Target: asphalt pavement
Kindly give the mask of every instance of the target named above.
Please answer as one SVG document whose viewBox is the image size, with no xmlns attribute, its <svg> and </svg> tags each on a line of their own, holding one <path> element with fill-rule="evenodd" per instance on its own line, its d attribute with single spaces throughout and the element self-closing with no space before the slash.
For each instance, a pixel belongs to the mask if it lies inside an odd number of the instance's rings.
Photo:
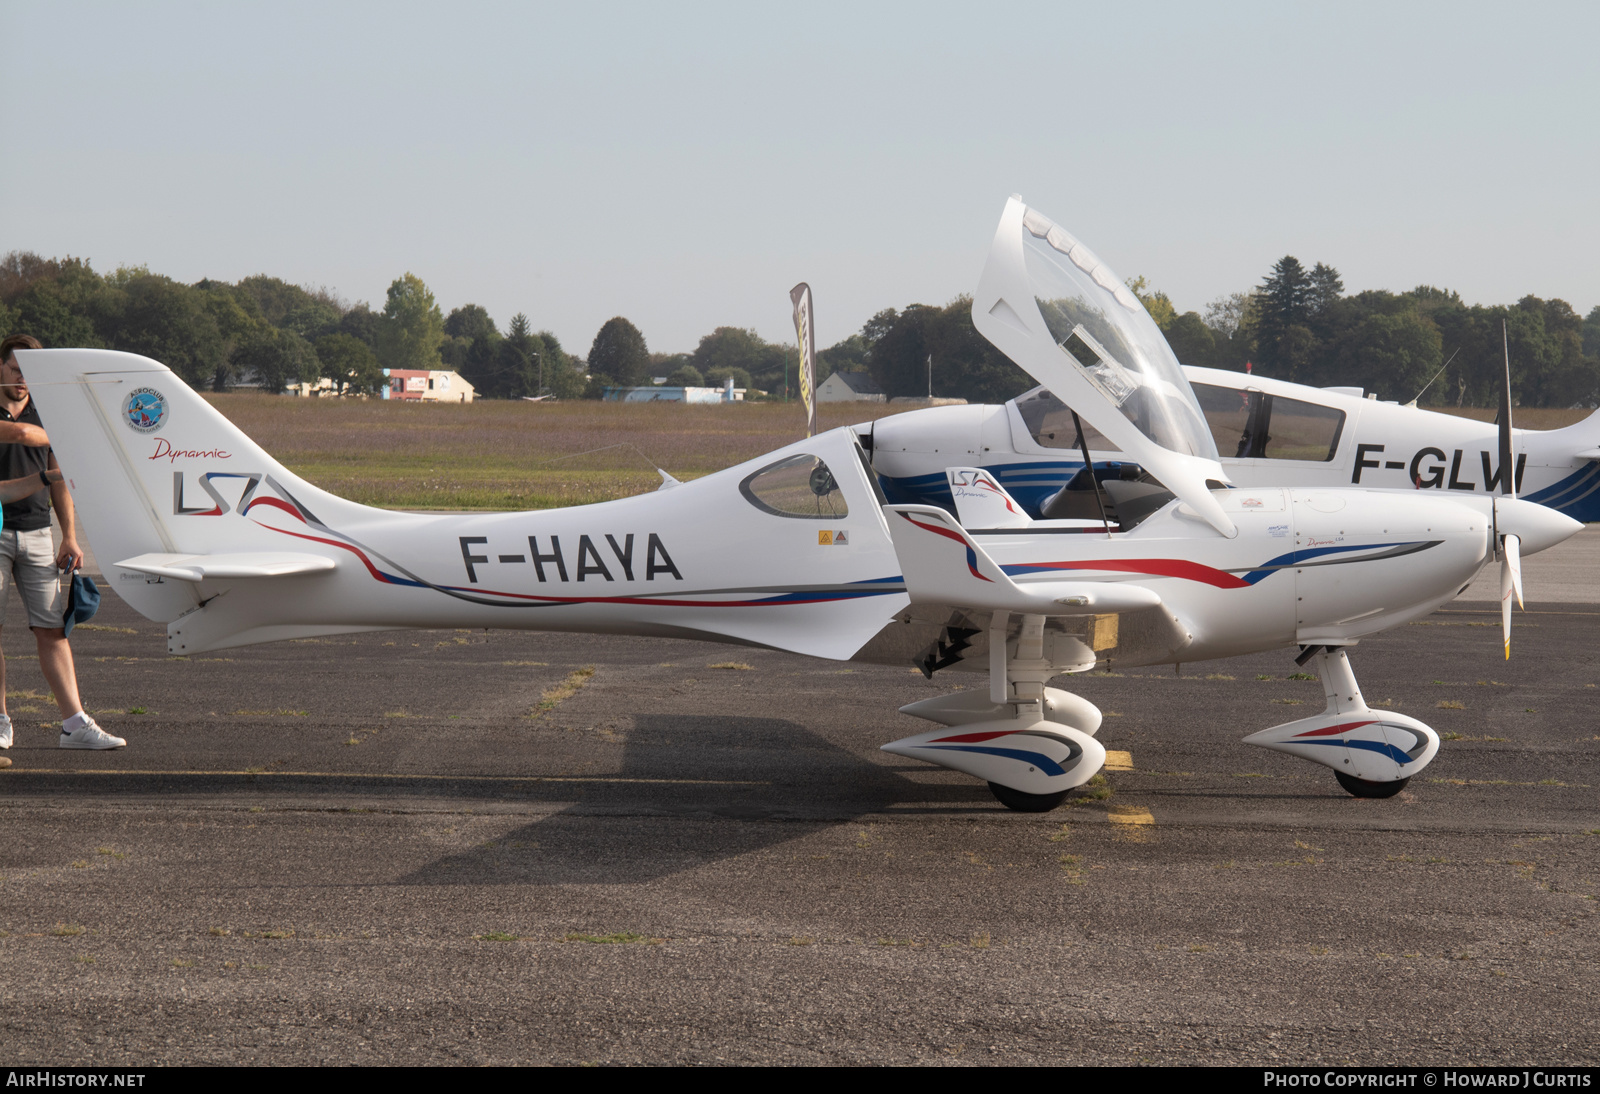
<svg viewBox="0 0 1600 1094">
<path fill-rule="evenodd" d="M 107 753 L 61 751 L 25 629 L 3 628 L 16 766 L 0 773 L 0 1040 L 11 1064 L 308 1063 L 1594 1063 L 1598 1057 L 1596 897 L 1600 894 L 1600 673 L 1594 641 L 1600 606 L 1536 601 L 1518 620 L 1510 663 L 1501 659 L 1494 604 L 1468 602 L 1361 644 L 1351 658 L 1367 696 L 1424 719 L 1448 737 L 1437 761 L 1395 800 L 1350 799 L 1325 769 L 1239 743 L 1246 733 L 1320 709 L 1320 684 L 1295 678 L 1290 652 L 1069 680 L 1108 714 L 1101 735 L 1120 767 L 1050 815 L 1009 814 L 975 780 L 880 752 L 878 745 L 926 727 L 895 707 L 985 676 L 854 666 L 696 642 L 472 631 L 374 633 L 168 658 L 163 631 L 109 596 L 99 618 L 73 635 L 87 705 L 129 748 Z"/>
</svg>

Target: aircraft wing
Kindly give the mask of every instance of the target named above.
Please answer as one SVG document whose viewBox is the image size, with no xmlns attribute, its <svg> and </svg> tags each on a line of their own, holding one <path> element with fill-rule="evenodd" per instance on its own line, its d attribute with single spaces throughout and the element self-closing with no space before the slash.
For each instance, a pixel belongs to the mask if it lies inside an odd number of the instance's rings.
<svg viewBox="0 0 1600 1094">
<path fill-rule="evenodd" d="M 947 512 L 937 507 L 918 505 L 892 505 L 887 508 L 892 539 L 912 603 L 937 603 L 984 610 L 1062 617 L 1133 611 L 1160 606 L 1161 597 L 1144 586 L 1119 582 L 1051 581 L 1018 585 Z"/>
<path fill-rule="evenodd" d="M 1052 661 L 1063 671 L 1082 671 L 1113 657 L 1128 663 L 1155 663 L 1167 660 L 1194 642 L 1193 628 L 1181 620 L 1152 588 L 1122 581 L 1057 581 L 1017 583 L 943 508 L 904 504 L 887 506 L 884 510 L 911 604 L 900 617 L 904 623 L 922 625 L 903 628 L 902 643 L 920 636 L 930 646 L 911 659 L 929 669 L 963 667 L 979 669 L 987 664 L 989 634 L 997 625 L 1016 630 L 1026 615 L 1043 616 L 1054 643 Z"/>
</svg>

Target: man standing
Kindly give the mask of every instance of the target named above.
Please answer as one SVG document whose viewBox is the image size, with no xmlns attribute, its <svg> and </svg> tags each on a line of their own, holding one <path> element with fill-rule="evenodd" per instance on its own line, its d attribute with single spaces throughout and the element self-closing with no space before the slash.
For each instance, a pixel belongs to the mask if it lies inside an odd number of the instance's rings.
<svg viewBox="0 0 1600 1094">
<path fill-rule="evenodd" d="M 36 338 L 17 334 L 0 341 L 0 481 L 35 476 L 41 487 L 27 497 L 5 503 L 0 531 L 0 624 L 9 612 L 13 588 L 20 597 L 37 644 L 40 668 L 63 715 L 60 748 L 107 749 L 126 746 L 125 739 L 105 733 L 84 710 L 79 696 L 72 653 L 63 626 L 62 572 L 76 571 L 85 557 L 76 540 L 75 510 L 66 484 L 59 480 L 47 486 L 45 472 L 58 466 L 14 354 L 17 349 L 42 349 Z M 4 706 L 5 664 L 0 653 L 0 748 L 11 748 L 14 729 Z M 63 534 L 59 553 L 53 547 L 50 526 L 52 505 Z"/>
</svg>

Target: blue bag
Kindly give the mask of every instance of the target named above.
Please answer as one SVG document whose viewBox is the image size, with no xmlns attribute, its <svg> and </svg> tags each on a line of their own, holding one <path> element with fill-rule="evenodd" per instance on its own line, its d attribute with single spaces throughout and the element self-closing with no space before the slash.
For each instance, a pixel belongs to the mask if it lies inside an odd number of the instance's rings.
<svg viewBox="0 0 1600 1094">
<path fill-rule="evenodd" d="M 88 621 L 95 615 L 100 604 L 101 594 L 94 580 L 74 570 L 63 620 L 64 633 L 69 636 L 74 626 Z"/>
</svg>

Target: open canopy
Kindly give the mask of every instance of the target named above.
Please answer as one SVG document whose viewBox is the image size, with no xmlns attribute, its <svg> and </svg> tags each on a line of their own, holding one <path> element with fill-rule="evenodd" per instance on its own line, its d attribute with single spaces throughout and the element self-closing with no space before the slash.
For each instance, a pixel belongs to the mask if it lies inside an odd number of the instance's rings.
<svg viewBox="0 0 1600 1094">
<path fill-rule="evenodd" d="M 1093 251 L 1015 196 L 1007 204 L 973 303 L 973 318 L 979 332 L 1129 456 L 1136 460 L 1225 537 L 1237 532 L 1209 490 L 1226 479 L 1212 437 L 1194 393 L 1161 332 L 1138 299 Z"/>
</svg>

